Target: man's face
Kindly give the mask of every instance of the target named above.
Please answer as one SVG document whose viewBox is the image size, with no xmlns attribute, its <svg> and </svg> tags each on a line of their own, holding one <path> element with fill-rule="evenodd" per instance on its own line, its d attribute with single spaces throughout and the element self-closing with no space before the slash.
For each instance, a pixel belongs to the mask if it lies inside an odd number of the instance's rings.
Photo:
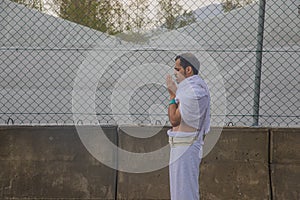
<svg viewBox="0 0 300 200">
<path fill-rule="evenodd" d="M 180 64 L 180 59 L 178 59 L 175 61 L 174 74 L 176 78 L 176 81 L 178 84 L 186 78 L 186 74 L 185 70 Z"/>
</svg>

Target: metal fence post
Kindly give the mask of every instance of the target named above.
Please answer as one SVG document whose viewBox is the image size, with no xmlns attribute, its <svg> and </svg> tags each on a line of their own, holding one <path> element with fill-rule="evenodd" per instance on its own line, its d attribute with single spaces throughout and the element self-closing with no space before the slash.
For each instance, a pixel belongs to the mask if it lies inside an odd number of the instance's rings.
<svg viewBox="0 0 300 200">
<path fill-rule="evenodd" d="M 261 75 L 262 60 L 263 46 L 263 36 L 264 30 L 265 12 L 265 8 L 266 0 L 260 0 L 259 7 L 259 14 L 258 27 L 257 40 L 256 59 L 255 81 L 254 91 L 253 116 L 253 126 L 258 126 L 259 120 L 260 93 Z"/>
</svg>

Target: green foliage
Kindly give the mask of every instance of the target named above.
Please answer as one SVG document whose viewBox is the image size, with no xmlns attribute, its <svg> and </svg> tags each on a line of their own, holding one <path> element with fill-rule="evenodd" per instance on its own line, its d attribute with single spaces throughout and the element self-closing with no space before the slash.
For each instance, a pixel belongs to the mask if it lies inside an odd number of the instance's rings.
<svg viewBox="0 0 300 200">
<path fill-rule="evenodd" d="M 55 4 L 58 5 L 59 9 L 56 13 L 62 18 L 82 25 L 110 34 L 115 34 L 119 33 L 122 29 L 121 25 L 122 23 L 122 12 L 124 12 L 122 5 L 119 1 L 115 0 L 54 0 Z"/>
<path fill-rule="evenodd" d="M 149 5 L 149 0 L 131 0 L 129 3 L 129 8 L 128 12 L 131 14 L 127 15 L 130 17 L 128 19 L 129 25 L 128 29 L 131 31 L 139 33 L 143 29 L 148 26 L 151 22 L 151 21 L 148 16 L 151 11 L 149 9 L 150 3 Z"/>
<path fill-rule="evenodd" d="M 246 5 L 251 4 L 258 1 L 259 0 L 222 0 L 223 11 L 226 12 L 228 12 L 235 9 L 243 7 Z"/>
<path fill-rule="evenodd" d="M 36 9 L 40 11 L 43 11 L 43 0 L 10 0 L 16 3 L 25 5 L 26 7 Z"/>
<path fill-rule="evenodd" d="M 60 5 L 59 16 L 64 19 L 83 25 L 96 29 L 103 29 L 104 24 L 97 17 L 98 12 L 97 11 L 99 4 L 99 2 L 95 1 L 90 1 L 70 0 L 58 0 Z"/>
<path fill-rule="evenodd" d="M 150 0 L 131 0 L 127 2 L 127 5 L 122 4 L 119 0 L 53 0 L 58 7 L 57 14 L 62 18 L 106 33 L 114 35 L 119 33 L 123 33 L 123 36 L 126 40 L 131 41 L 135 39 L 141 42 L 147 40 L 143 35 L 148 28 L 152 26 L 161 26 L 168 29 L 176 29 L 187 25 L 195 21 L 195 18 L 192 12 L 189 12 L 183 9 L 181 5 L 179 5 L 178 0 L 159 0 L 158 20 L 156 22 L 148 16 L 154 17 L 154 14 L 151 14 L 150 5 Z"/>
<path fill-rule="evenodd" d="M 196 21 L 196 17 L 194 15 L 192 11 L 189 12 L 185 10 L 183 14 L 180 16 L 176 22 L 177 26 L 176 28 L 180 28 L 190 24 Z"/>
<path fill-rule="evenodd" d="M 196 18 L 194 17 L 193 13 L 183 9 L 178 0 L 160 0 L 158 1 L 159 5 L 159 12 L 158 16 L 159 16 L 158 22 L 163 24 L 162 27 L 173 30 L 187 25 L 191 23 L 195 22 Z"/>
</svg>

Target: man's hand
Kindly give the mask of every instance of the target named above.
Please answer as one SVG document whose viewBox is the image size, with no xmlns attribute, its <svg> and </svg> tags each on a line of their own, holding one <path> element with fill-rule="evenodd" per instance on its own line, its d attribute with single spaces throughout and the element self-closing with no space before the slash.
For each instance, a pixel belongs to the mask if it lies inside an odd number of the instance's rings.
<svg viewBox="0 0 300 200">
<path fill-rule="evenodd" d="M 166 84 L 168 91 L 170 95 L 170 99 L 171 99 L 175 98 L 177 89 L 177 87 L 175 83 L 172 79 L 171 75 L 168 74 L 166 78 Z"/>
</svg>

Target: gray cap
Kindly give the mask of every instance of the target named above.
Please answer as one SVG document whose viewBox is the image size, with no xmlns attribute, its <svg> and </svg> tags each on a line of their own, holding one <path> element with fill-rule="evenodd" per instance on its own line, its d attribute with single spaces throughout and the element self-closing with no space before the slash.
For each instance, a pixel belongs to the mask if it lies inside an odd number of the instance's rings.
<svg viewBox="0 0 300 200">
<path fill-rule="evenodd" d="M 180 54 L 179 56 L 189 62 L 192 66 L 193 67 L 199 71 L 200 67 L 200 63 L 198 59 L 191 53 L 182 53 L 184 54 Z"/>
</svg>

